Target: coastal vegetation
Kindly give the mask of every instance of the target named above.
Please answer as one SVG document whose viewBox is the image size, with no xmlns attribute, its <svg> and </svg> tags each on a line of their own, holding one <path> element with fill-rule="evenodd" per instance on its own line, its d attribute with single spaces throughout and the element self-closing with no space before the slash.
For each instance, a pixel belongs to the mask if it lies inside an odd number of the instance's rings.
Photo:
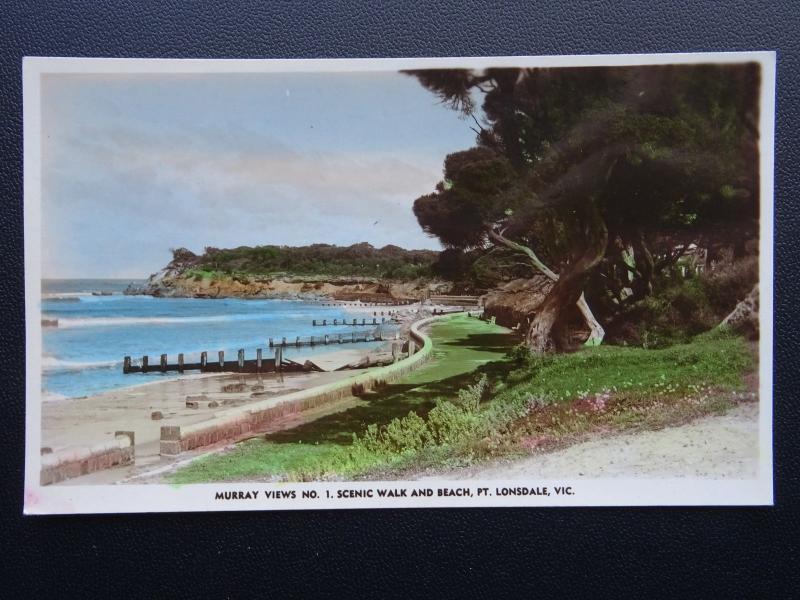
<svg viewBox="0 0 800 600">
<path fill-rule="evenodd" d="M 253 247 L 245 246 L 227 249 L 208 247 L 199 256 L 184 248 L 173 250 L 173 259 L 185 268 L 189 276 L 205 278 L 238 275 L 295 275 L 337 277 L 364 277 L 407 280 L 430 276 L 439 252 L 426 250 L 408 250 L 392 245 L 376 248 L 366 242 L 345 247 L 327 244 L 317 244 L 293 247 L 287 246 L 265 245 Z"/>
<path fill-rule="evenodd" d="M 512 346 L 515 337 L 475 318 L 459 317 L 433 326 L 430 333 L 438 355 L 428 366 L 362 398 L 363 405 L 282 432 L 249 440 L 228 451 L 203 457 L 178 470 L 170 479 L 175 483 L 248 479 L 309 480 L 332 478 L 390 476 L 406 469 L 463 465 L 491 457 L 515 455 L 559 444 L 585 433 L 614 431 L 633 428 L 654 428 L 729 409 L 746 390 L 745 378 L 755 367 L 751 348 L 743 338 L 722 328 L 694 337 L 690 342 L 659 349 L 613 346 L 588 347 L 574 353 L 533 356 L 522 346 Z"/>
<path fill-rule="evenodd" d="M 757 234 L 758 203 L 757 96 L 760 73 L 756 64 L 737 65 L 682 65 L 553 69 L 490 68 L 483 70 L 436 69 L 409 71 L 427 89 L 476 125 L 476 146 L 445 157 L 442 179 L 433 192 L 417 198 L 413 209 L 422 228 L 450 249 L 495 251 L 518 257 L 514 268 L 527 267 L 528 277 L 541 276 L 546 292 L 525 326 L 525 344 L 535 353 L 570 350 L 575 346 L 569 331 L 577 320 L 586 326 L 585 344 L 601 344 L 607 324 L 649 298 L 666 279 L 676 279 L 681 261 L 702 259 L 702 263 L 735 262 L 751 253 Z"/>
<path fill-rule="evenodd" d="M 334 247 L 209 249 L 201 256 L 175 256 L 201 281 L 209 273 L 273 273 L 281 270 L 309 275 L 374 276 L 380 280 L 441 278 L 454 288 L 484 295 L 484 314 L 513 331 L 465 317 L 434 325 L 430 333 L 437 356 L 432 363 L 396 382 L 358 397 L 358 406 L 291 429 L 244 442 L 232 450 L 199 459 L 170 476 L 175 483 L 252 478 L 306 480 L 323 478 L 390 477 L 407 469 L 436 468 L 555 446 L 589 433 L 658 427 L 725 410 L 752 394 L 757 359 L 752 341 L 758 337 L 758 65 L 743 64 L 551 69 L 488 68 L 484 70 L 432 69 L 407 72 L 475 128 L 475 146 L 444 157 L 441 179 L 432 191 L 416 199 L 412 208 L 421 228 L 444 246 L 440 254 L 361 244 L 344 249 Z M 425 286 L 416 286 L 413 297 L 424 297 Z"/>
</svg>

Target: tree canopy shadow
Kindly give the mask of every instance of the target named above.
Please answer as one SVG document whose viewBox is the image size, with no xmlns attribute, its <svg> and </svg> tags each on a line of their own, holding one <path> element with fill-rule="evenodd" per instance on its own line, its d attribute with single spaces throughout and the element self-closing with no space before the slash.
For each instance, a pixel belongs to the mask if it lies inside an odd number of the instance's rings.
<svg viewBox="0 0 800 600">
<path fill-rule="evenodd" d="M 490 380 L 504 377 L 513 366 L 499 354 L 498 360 L 486 363 L 473 370 L 438 380 L 418 383 L 403 383 L 389 384 L 378 390 L 372 391 L 360 397 L 364 404 L 337 413 L 331 414 L 293 428 L 266 435 L 266 440 L 277 443 L 333 443 L 346 445 L 352 442 L 352 433 L 360 433 L 370 424 L 384 425 L 396 418 L 405 416 L 412 411 L 423 417 L 435 406 L 437 398 L 451 399 L 456 397 L 458 391 L 475 382 L 481 374 L 486 373 Z"/>
</svg>

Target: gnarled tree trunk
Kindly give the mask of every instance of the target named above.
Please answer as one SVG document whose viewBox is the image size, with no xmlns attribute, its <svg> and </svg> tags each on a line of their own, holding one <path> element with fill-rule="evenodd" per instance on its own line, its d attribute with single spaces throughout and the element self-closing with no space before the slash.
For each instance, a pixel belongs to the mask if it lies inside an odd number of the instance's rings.
<svg viewBox="0 0 800 600">
<path fill-rule="evenodd" d="M 653 290 L 653 279 L 655 268 L 655 263 L 652 255 L 645 241 L 643 232 L 638 231 L 634 234 L 632 243 L 636 270 L 636 276 L 631 284 L 633 292 L 633 301 L 642 299 L 650 295 Z"/>
<path fill-rule="evenodd" d="M 591 272 L 600 262 L 605 254 L 608 238 L 607 228 L 594 205 L 586 210 L 584 231 L 586 243 L 577 260 L 567 266 L 557 278 L 554 284 L 537 311 L 527 333 L 526 344 L 533 353 L 542 354 L 555 350 L 557 345 L 553 335 L 553 329 L 561 320 L 564 309 L 577 303 L 580 310 L 583 305 L 600 333 L 604 333 L 601 326 L 596 321 L 589 310 L 583 295 L 583 289 Z M 586 314 L 583 309 L 581 311 L 586 319 Z"/>
<path fill-rule="evenodd" d="M 732 312 L 727 315 L 719 325 L 719 327 L 726 327 L 743 334 L 753 339 L 758 337 L 759 333 L 759 289 L 757 283 L 744 299 L 738 303 Z"/>
<path fill-rule="evenodd" d="M 551 306 L 546 306 L 548 298 L 552 296 L 552 289 L 537 312 L 538 325 L 535 318 L 530 327 L 536 326 L 541 333 L 536 335 L 545 335 L 550 339 L 552 329 L 561 312 L 561 307 L 568 306 L 574 302 L 584 319 L 590 331 L 590 335 L 584 344 L 588 346 L 596 346 L 601 344 L 605 334 L 604 328 L 594 316 L 583 293 L 575 300 L 566 304 L 560 304 L 558 310 Z M 530 248 L 509 239 L 489 228 L 489 235 L 494 241 L 523 254 L 529 259 L 533 266 L 551 280 L 557 283 L 561 277 L 543 263 Z M 586 273 L 598 263 L 605 251 L 605 245 L 607 241 L 607 233 L 601 221 L 603 233 L 602 250 L 598 259 Z M 547 345 L 548 351 L 555 348 L 555 342 L 551 338 Z M 531 336 L 530 329 L 527 336 L 529 340 Z M 552 321 L 549 312 L 553 312 Z"/>
</svg>

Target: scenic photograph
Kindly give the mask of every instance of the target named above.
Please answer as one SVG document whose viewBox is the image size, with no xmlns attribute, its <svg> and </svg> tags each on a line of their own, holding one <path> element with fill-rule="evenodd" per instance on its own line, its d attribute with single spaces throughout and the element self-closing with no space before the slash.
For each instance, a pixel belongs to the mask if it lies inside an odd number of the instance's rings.
<svg viewBox="0 0 800 600">
<path fill-rule="evenodd" d="M 197 484 L 328 482 L 465 482 L 522 481 L 527 485 L 490 488 L 496 495 L 550 495 L 539 480 L 756 480 L 760 474 L 759 331 L 762 63 L 710 61 L 598 66 L 465 65 L 384 69 L 270 69 L 263 72 L 45 72 L 40 79 L 40 253 L 40 288 L 35 351 L 41 362 L 40 387 L 28 392 L 36 418 L 40 488 L 160 485 L 183 490 Z"/>
</svg>

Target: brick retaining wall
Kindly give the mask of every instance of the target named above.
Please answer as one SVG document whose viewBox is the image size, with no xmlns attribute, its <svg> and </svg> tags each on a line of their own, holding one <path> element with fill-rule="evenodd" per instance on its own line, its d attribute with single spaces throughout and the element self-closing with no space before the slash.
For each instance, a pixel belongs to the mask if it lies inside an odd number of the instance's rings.
<svg viewBox="0 0 800 600">
<path fill-rule="evenodd" d="M 135 459 L 134 442 L 134 432 L 124 432 L 120 431 L 115 433 L 113 440 L 88 447 L 73 447 L 42 455 L 41 462 L 40 484 L 44 486 L 91 473 L 97 471 L 123 465 L 133 464 Z"/>
</svg>

